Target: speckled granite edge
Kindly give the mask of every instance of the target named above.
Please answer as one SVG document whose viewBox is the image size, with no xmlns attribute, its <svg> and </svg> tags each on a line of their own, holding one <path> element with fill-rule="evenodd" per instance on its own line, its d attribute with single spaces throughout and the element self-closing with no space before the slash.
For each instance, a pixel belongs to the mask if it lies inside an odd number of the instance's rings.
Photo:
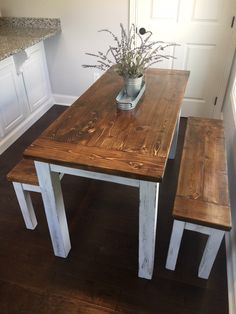
<svg viewBox="0 0 236 314">
<path fill-rule="evenodd" d="M 37 18 L 19 17 L 0 17 L 0 26 L 18 27 L 37 28 L 51 28 L 60 29 L 61 27 L 61 23 L 59 18 Z"/>
<path fill-rule="evenodd" d="M 0 17 L 0 61 L 17 53 L 39 42 L 57 34 L 57 33 L 61 32 L 61 26 L 60 19 L 42 18 L 24 18 Z"/>
<path fill-rule="evenodd" d="M 2 38 L 2 40 L 0 35 L 0 61 L 1 61 L 7 58 L 24 50 L 29 47 L 33 46 L 33 45 L 38 43 L 57 34 L 60 31 L 57 29 L 51 28 L 46 29 L 45 27 L 45 33 L 32 37 L 33 36 L 26 36 L 23 41 L 22 38 L 17 39 L 17 36 L 14 36 L 14 38 L 9 40 L 10 39 Z M 42 27 L 41 30 L 43 30 Z M 10 46 L 9 44 L 10 41 Z"/>
</svg>

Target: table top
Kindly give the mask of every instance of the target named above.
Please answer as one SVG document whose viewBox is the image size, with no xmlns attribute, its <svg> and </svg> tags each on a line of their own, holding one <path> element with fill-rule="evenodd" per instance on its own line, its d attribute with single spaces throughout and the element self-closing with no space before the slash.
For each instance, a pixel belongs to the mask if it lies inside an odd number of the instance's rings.
<svg viewBox="0 0 236 314">
<path fill-rule="evenodd" d="M 117 108 L 115 99 L 123 84 L 122 78 L 111 68 L 98 80 L 70 107 L 41 134 L 24 152 L 24 157 L 40 161 L 109 174 L 149 181 L 160 182 L 163 178 L 168 157 L 189 74 L 189 71 L 154 69 L 147 69 L 145 76 L 146 88 L 143 96 L 135 109 L 128 111 L 122 111 Z"/>
</svg>

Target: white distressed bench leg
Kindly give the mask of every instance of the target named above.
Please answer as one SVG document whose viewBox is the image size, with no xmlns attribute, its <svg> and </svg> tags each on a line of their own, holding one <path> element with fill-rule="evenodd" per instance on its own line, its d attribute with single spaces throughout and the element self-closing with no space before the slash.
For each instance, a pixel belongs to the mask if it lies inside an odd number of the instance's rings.
<svg viewBox="0 0 236 314">
<path fill-rule="evenodd" d="M 167 259 L 166 264 L 166 268 L 171 270 L 175 270 L 177 260 L 180 246 L 184 229 L 185 227 L 185 222 L 177 220 L 174 220 L 172 231 L 171 238 L 169 246 Z"/>
<path fill-rule="evenodd" d="M 154 264 L 155 250 L 156 229 L 156 225 L 158 208 L 158 203 L 159 183 L 140 181 L 140 194 L 139 217 L 139 269 L 138 276 L 142 278 L 148 279 L 152 278 Z"/>
<path fill-rule="evenodd" d="M 55 255 L 61 257 L 67 257 L 71 247 L 68 228 L 67 223 L 65 212 L 64 203 L 62 194 L 60 181 L 59 174 L 54 172 L 50 172 L 50 165 L 46 163 L 35 161 L 35 166 L 37 173 L 39 183 L 41 190 L 44 206 L 48 224 L 51 238 Z"/>
<path fill-rule="evenodd" d="M 27 229 L 31 229 L 31 230 L 35 229 L 36 225 L 37 225 L 37 221 L 34 210 L 30 194 L 28 191 L 24 190 L 22 183 L 14 182 L 13 183 L 14 188 L 17 198 L 18 202 L 20 206 L 21 211 L 23 216 L 24 221 Z"/>
<path fill-rule="evenodd" d="M 199 277 L 204 279 L 208 279 L 210 273 L 217 254 L 221 244 L 223 238 L 225 233 L 225 231 L 215 229 L 211 228 L 211 232 L 209 235 L 209 237 L 203 254 L 199 268 L 198 275 Z"/>
<path fill-rule="evenodd" d="M 175 129 L 175 131 L 171 146 L 169 155 L 169 159 L 174 159 L 176 154 L 177 145 L 178 139 L 179 128 L 180 118 L 181 113 L 180 111 L 178 118 Z"/>
</svg>

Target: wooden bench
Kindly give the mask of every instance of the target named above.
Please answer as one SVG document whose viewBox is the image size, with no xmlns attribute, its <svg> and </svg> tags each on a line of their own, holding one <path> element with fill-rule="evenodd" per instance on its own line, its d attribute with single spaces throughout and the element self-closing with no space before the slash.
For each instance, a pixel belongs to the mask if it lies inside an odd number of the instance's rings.
<svg viewBox="0 0 236 314">
<path fill-rule="evenodd" d="M 12 182 L 23 217 L 25 224 L 27 229 L 35 229 L 36 225 L 37 225 L 37 221 L 30 194 L 30 192 L 36 192 L 41 193 L 33 160 L 26 159 L 22 159 L 7 175 L 8 181 Z M 59 177 L 62 178 L 63 174 Z"/>
<path fill-rule="evenodd" d="M 198 275 L 201 278 L 207 279 L 209 275 L 225 232 L 231 230 L 231 212 L 229 198 L 227 168 L 225 149 L 224 132 L 223 124 L 221 120 L 197 118 L 189 118 L 187 126 L 183 151 L 180 168 L 177 191 L 174 203 L 173 213 L 174 221 L 167 259 L 166 268 L 171 270 L 175 270 L 176 263 L 184 229 L 190 230 L 209 235 L 199 268 Z"/>
</svg>

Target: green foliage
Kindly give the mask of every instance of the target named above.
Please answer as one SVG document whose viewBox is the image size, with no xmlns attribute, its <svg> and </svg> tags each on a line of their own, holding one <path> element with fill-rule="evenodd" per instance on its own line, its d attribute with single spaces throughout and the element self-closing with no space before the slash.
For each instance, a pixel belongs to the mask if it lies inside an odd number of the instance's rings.
<svg viewBox="0 0 236 314">
<path fill-rule="evenodd" d="M 117 73 L 125 78 L 136 78 L 142 76 L 145 70 L 152 65 L 157 63 L 165 59 L 173 58 L 173 56 L 164 54 L 165 48 L 177 45 L 172 43 L 170 44 L 166 44 L 161 41 L 151 41 L 152 32 L 146 32 L 146 34 L 142 36 L 136 32 L 136 28 L 134 24 L 131 27 L 127 33 L 122 24 L 120 24 L 121 30 L 121 34 L 120 39 L 109 30 L 107 29 L 100 30 L 99 32 L 105 32 L 109 33 L 112 37 L 114 42 L 114 46 L 109 46 L 108 50 L 104 53 L 100 51 L 97 52 L 97 54 L 89 53 L 85 53 L 88 55 L 97 58 L 97 63 L 94 65 L 83 65 L 84 68 L 96 68 L 104 71 L 111 67 L 112 65 L 117 64 L 116 69 Z"/>
</svg>

